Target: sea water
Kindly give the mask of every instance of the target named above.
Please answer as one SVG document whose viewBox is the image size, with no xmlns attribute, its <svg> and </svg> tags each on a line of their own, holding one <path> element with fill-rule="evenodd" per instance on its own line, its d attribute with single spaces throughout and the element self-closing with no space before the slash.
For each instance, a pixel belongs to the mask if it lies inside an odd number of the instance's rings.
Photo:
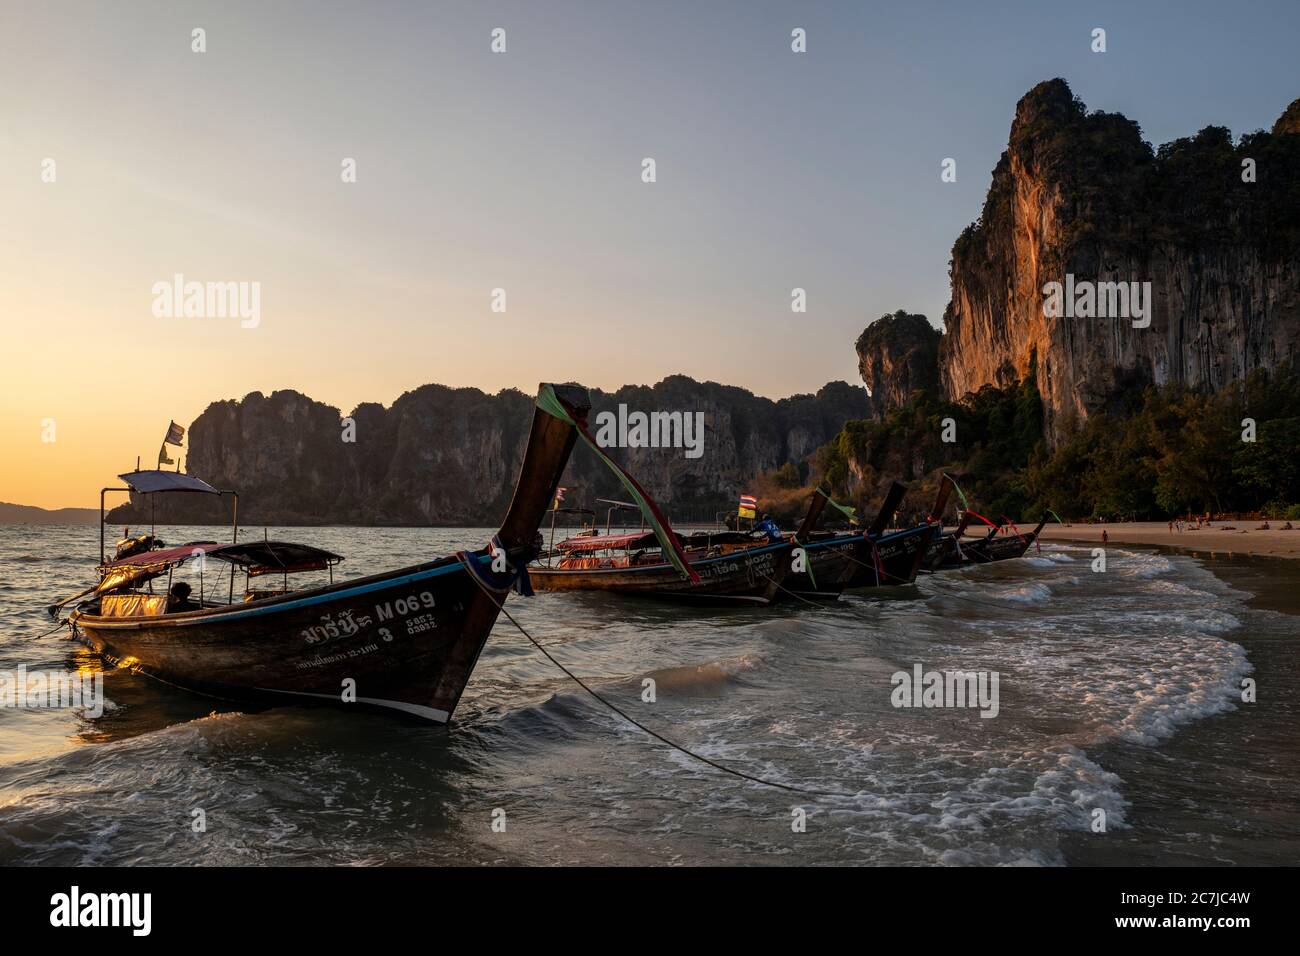
<svg viewBox="0 0 1300 956">
<path fill-rule="evenodd" d="M 994 864 L 1295 862 L 1300 839 L 1296 778 L 1296 617 L 1260 609 L 1196 558 L 1111 547 L 1105 573 L 1092 572 L 1091 551 L 1052 544 L 1017 560 L 923 577 L 914 588 L 848 596 L 829 606 L 697 609 L 578 592 L 510 599 L 510 612 L 558 660 L 636 720 L 710 760 L 793 789 L 760 786 L 722 773 L 628 725 L 557 670 L 504 618 L 497 624 L 449 730 L 371 714 L 289 706 L 254 711 L 196 696 L 119 669 L 106 672 L 101 716 L 73 708 L 0 708 L 0 864 Z M 0 526 L 0 670 L 98 672 L 98 660 L 51 625 L 42 607 L 87 585 L 97 556 L 96 528 Z M 489 540 L 486 529 L 267 529 L 271 537 L 311 543 L 346 555 L 336 579 L 412 564 Z M 1000 700 L 993 720 L 968 707 L 897 707 L 891 675 L 922 670 L 996 673 Z M 223 528 L 159 528 L 168 543 L 225 538 Z M 224 593 L 230 582 L 210 561 L 202 585 Z M 1252 680 L 1259 698 L 1242 700 Z"/>
</svg>

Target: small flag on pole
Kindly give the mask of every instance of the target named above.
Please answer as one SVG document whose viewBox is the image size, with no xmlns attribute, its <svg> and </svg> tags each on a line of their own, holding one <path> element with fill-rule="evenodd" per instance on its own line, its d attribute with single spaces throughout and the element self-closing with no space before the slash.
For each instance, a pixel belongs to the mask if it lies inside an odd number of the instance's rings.
<svg viewBox="0 0 1300 956">
<path fill-rule="evenodd" d="M 173 421 L 171 421 L 164 442 L 176 445 L 181 445 L 185 434 L 185 429 Z"/>
<path fill-rule="evenodd" d="M 174 463 L 174 460 L 169 457 L 166 448 L 166 443 L 164 442 L 160 447 L 160 451 L 158 460 L 158 464 L 160 468 L 165 465 L 169 465 Z"/>
<path fill-rule="evenodd" d="M 558 510 L 560 505 L 564 500 L 566 491 L 569 490 L 566 487 L 560 486 L 557 488 L 553 505 L 553 510 Z"/>
<path fill-rule="evenodd" d="M 738 517 L 752 519 L 756 518 L 757 514 L 757 498 L 751 495 L 741 495 L 739 500 L 738 511 Z"/>
</svg>

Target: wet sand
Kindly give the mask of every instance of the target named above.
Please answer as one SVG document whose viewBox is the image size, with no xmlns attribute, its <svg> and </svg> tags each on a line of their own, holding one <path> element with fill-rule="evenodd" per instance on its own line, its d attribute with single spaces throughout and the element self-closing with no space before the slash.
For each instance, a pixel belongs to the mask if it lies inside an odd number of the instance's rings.
<svg viewBox="0 0 1300 956">
<path fill-rule="evenodd" d="M 1166 522 L 1132 522 L 1101 524 L 1047 525 L 1041 536 L 1046 541 L 1100 543 L 1103 529 L 1107 532 L 1110 543 L 1175 548 L 1186 552 L 1231 555 L 1241 554 L 1267 557 L 1300 558 L 1300 529 L 1286 531 L 1278 530 L 1285 521 L 1270 522 L 1272 530 L 1257 531 L 1258 521 L 1242 522 L 1215 522 L 1213 527 L 1199 530 L 1170 531 Z M 1236 530 L 1224 530 L 1230 526 Z"/>
</svg>

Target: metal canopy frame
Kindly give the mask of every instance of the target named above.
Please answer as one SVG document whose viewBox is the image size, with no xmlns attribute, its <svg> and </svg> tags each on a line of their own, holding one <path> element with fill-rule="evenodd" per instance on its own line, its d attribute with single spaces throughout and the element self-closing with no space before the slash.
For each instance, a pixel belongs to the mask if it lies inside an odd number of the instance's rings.
<svg viewBox="0 0 1300 956">
<path fill-rule="evenodd" d="M 233 500 L 232 507 L 232 543 L 237 543 L 239 526 L 238 521 L 238 492 L 228 489 L 216 489 L 212 492 L 204 492 L 193 490 L 170 489 L 165 491 L 149 492 L 136 492 L 149 500 L 151 508 L 151 535 L 156 531 L 156 508 L 155 495 L 169 493 L 191 494 L 198 493 L 209 494 L 214 493 L 219 497 L 231 496 Z M 100 488 L 100 565 L 106 562 L 105 545 L 105 497 L 108 492 L 122 492 L 131 493 L 134 489 L 127 487 L 108 487 Z"/>
<path fill-rule="evenodd" d="M 634 503 L 620 501 L 612 499 L 596 498 L 597 503 L 611 505 L 607 512 L 606 529 L 606 534 L 612 534 L 612 517 L 615 511 L 634 510 L 641 514 L 640 529 L 645 532 L 647 528 L 644 512 L 642 514 L 640 506 Z M 629 527 L 625 523 L 624 528 Z"/>
</svg>

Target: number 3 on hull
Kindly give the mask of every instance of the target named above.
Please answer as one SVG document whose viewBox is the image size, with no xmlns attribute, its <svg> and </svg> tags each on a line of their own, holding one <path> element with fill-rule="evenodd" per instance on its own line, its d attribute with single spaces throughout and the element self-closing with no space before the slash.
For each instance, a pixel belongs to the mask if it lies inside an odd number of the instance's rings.
<svg viewBox="0 0 1300 956">
<path fill-rule="evenodd" d="M 309 546 L 280 542 L 205 544 L 166 549 L 150 536 L 149 549 L 100 563 L 100 582 L 77 597 L 92 594 L 69 615 L 75 633 L 108 661 L 183 688 L 222 698 L 333 703 L 401 712 L 444 724 L 451 718 L 509 590 L 531 593 L 525 568 L 539 551 L 538 525 L 552 501 L 576 438 L 575 423 L 584 425 L 591 404 L 583 387 L 541 385 L 527 446 L 509 510 L 490 546 L 446 556 L 422 564 L 320 587 L 291 591 L 287 586 L 289 572 L 331 568 L 342 558 Z M 200 592 L 197 601 L 140 588 L 192 559 L 223 561 L 231 567 L 228 600 L 216 601 Z M 173 472 L 137 471 L 122 476 L 129 489 L 144 495 L 172 491 L 221 493 L 193 477 Z M 248 589 L 242 600 L 234 600 L 235 570 L 243 570 L 247 582 L 262 574 L 283 575 L 284 590 Z M 500 565 L 503 551 L 507 573 L 492 570 Z"/>
</svg>

